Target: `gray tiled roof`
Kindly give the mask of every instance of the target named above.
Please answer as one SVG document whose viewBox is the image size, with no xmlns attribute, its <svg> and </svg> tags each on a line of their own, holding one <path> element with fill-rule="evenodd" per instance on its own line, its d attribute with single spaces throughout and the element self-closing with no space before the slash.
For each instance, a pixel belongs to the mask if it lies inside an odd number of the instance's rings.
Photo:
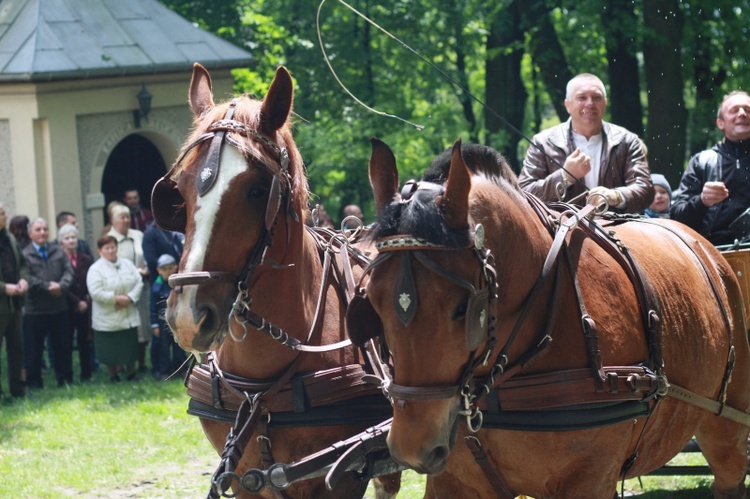
<svg viewBox="0 0 750 499">
<path fill-rule="evenodd" d="M 155 0 L 0 0 L 0 81 L 45 81 L 188 71 L 196 61 L 211 69 L 248 66 L 253 59 L 250 53 L 224 40 L 193 25 Z"/>
</svg>

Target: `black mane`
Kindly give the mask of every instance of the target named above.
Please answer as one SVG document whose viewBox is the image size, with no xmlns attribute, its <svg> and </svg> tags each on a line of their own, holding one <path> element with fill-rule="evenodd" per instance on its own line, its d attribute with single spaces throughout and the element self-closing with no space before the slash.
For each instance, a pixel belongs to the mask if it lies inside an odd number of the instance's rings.
<svg viewBox="0 0 750 499">
<path fill-rule="evenodd" d="M 478 144 L 462 144 L 461 149 L 461 154 L 469 170 L 474 174 L 481 174 L 496 182 L 500 179 L 505 180 L 518 189 L 517 177 L 504 156 L 491 147 Z M 430 166 L 422 176 L 422 180 L 442 184 L 446 182 L 451 160 L 452 152 L 452 147 L 447 149 L 433 160 Z"/>
<path fill-rule="evenodd" d="M 443 215 L 434 199 L 443 193 L 450 165 L 452 148 L 449 148 L 434 159 L 419 183 L 419 188 L 408 199 L 395 202 L 387 207 L 377 224 L 375 237 L 380 238 L 398 234 L 414 236 L 448 248 L 461 248 L 468 246 L 471 236 L 469 228 L 457 231 L 450 230 L 446 225 Z M 487 146 L 475 144 L 462 145 L 461 152 L 466 165 L 473 174 L 481 174 L 498 183 L 504 181 L 509 183 L 518 190 L 517 178 L 504 157 L 495 150 Z"/>
</svg>

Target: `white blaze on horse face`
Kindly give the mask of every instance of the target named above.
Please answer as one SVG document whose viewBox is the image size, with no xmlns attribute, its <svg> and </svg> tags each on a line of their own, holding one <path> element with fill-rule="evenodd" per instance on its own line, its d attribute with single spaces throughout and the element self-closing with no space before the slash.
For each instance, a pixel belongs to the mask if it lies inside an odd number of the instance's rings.
<svg viewBox="0 0 750 499">
<path fill-rule="evenodd" d="M 204 195 L 197 198 L 194 219 L 194 231 L 188 254 L 185 261 L 184 272 L 209 271 L 216 269 L 204 269 L 205 258 L 215 223 L 222 205 L 221 201 L 235 177 L 247 170 L 247 162 L 241 153 L 235 148 L 225 143 L 222 147 L 218 177 L 213 185 Z M 184 287 L 183 293 L 179 295 L 177 309 L 177 322 L 180 327 L 188 327 L 190 331 L 197 326 L 194 322 L 193 313 L 198 286 L 193 285 Z"/>
</svg>

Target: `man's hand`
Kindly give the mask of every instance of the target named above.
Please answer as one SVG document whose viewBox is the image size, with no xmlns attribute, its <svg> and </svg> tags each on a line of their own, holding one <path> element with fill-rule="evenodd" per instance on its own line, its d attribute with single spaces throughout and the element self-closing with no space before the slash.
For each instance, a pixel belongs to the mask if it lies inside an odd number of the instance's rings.
<svg viewBox="0 0 750 499">
<path fill-rule="evenodd" d="M 62 294 L 62 289 L 59 283 L 54 281 L 51 281 L 48 286 L 48 292 L 53 296 L 61 296 Z"/>
<path fill-rule="evenodd" d="M 81 314 L 85 313 L 88 309 L 88 304 L 86 301 L 82 300 L 80 301 L 79 301 L 76 307 L 77 313 Z"/>
<path fill-rule="evenodd" d="M 610 208 L 618 207 L 622 201 L 620 195 L 617 190 L 607 188 L 600 185 L 589 190 L 588 194 L 587 201 L 597 203 L 601 203 L 602 196 L 606 200 Z"/>
<path fill-rule="evenodd" d="M 27 293 L 29 289 L 29 287 L 28 282 L 24 279 L 20 279 L 16 285 L 17 294 L 22 295 Z"/>
<path fill-rule="evenodd" d="M 701 201 L 705 206 L 710 207 L 720 202 L 729 197 L 729 192 L 724 183 L 722 182 L 706 182 L 700 195 Z"/>
<path fill-rule="evenodd" d="M 569 182 L 574 182 L 579 179 L 582 179 L 587 173 L 591 171 L 591 160 L 590 156 L 583 154 L 577 147 L 574 152 L 566 158 L 564 165 L 564 175 Z"/>
<path fill-rule="evenodd" d="M 160 328 L 158 327 L 153 327 L 152 330 L 154 337 L 159 338 L 160 338 Z"/>
</svg>

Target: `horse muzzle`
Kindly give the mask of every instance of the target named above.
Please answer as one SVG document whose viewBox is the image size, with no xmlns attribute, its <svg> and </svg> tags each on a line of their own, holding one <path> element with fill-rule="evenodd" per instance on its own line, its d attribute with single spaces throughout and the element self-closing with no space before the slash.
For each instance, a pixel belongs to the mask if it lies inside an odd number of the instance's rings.
<svg viewBox="0 0 750 499">
<path fill-rule="evenodd" d="M 442 473 L 445 468 L 448 456 L 455 442 L 458 428 L 458 399 L 447 399 L 446 400 L 408 401 L 404 404 L 397 403 L 394 407 L 394 416 L 392 425 L 387 438 L 388 447 L 394 460 L 411 468 L 420 473 L 436 475 Z"/>
<path fill-rule="evenodd" d="M 216 349 L 227 334 L 228 325 L 227 318 L 231 308 L 234 285 L 226 273 L 194 272 L 196 273 L 176 274 L 169 278 L 174 288 L 167 302 L 167 313 L 166 318 L 180 347 L 188 351 L 207 352 Z M 216 274 L 221 274 L 224 278 L 217 278 Z"/>
</svg>

